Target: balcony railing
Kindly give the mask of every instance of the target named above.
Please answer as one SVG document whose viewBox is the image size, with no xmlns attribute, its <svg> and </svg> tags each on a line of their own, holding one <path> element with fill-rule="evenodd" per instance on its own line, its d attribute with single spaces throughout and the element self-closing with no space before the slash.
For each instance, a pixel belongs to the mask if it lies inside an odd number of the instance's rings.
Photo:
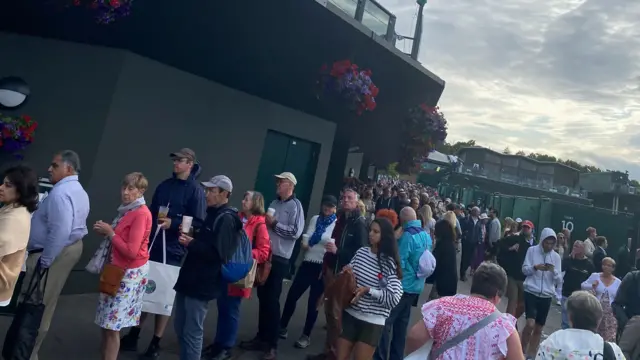
<svg viewBox="0 0 640 360">
<path fill-rule="evenodd" d="M 554 187 L 552 181 L 540 177 L 536 179 L 519 176 L 503 173 L 490 172 L 481 167 L 465 166 L 459 166 L 458 171 L 467 175 L 490 179 L 503 182 L 537 189 L 556 193 L 560 193 L 571 196 L 578 197 L 582 197 L 587 198 L 585 193 L 575 189 L 571 189 L 565 186 Z"/>
<path fill-rule="evenodd" d="M 396 16 L 390 12 L 374 0 L 327 0 L 332 4 L 371 30 L 376 34 L 384 38 L 391 43 L 395 43 L 395 28 Z"/>
</svg>

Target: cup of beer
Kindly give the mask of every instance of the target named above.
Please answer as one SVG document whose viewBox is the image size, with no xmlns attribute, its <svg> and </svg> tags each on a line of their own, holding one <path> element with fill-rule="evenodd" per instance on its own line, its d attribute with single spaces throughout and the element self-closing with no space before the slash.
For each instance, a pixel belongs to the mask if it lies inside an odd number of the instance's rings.
<svg viewBox="0 0 640 360">
<path fill-rule="evenodd" d="M 162 219 L 168 217 L 169 209 L 169 207 L 167 206 L 160 206 L 158 212 L 158 219 Z"/>
</svg>

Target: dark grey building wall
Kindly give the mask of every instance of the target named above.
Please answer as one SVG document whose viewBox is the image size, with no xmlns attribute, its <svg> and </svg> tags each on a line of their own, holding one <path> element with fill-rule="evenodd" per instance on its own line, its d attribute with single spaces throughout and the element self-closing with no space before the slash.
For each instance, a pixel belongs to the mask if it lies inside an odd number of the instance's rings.
<svg viewBox="0 0 640 360">
<path fill-rule="evenodd" d="M 34 141 L 25 152 L 25 160 L 37 169 L 40 176 L 45 176 L 54 152 L 67 148 L 75 150 L 80 154 L 82 163 L 81 182 L 86 186 L 91 181 L 97 148 L 111 103 L 111 99 L 122 65 L 124 53 L 105 48 L 81 46 L 66 42 L 10 34 L 0 33 L 0 76 L 20 76 L 28 82 L 31 88 L 31 95 L 26 104 L 18 110 L 6 113 L 12 115 L 28 114 L 39 124 Z M 5 164 L 14 159 L 0 152 L 0 163 Z"/>
<path fill-rule="evenodd" d="M 141 171 L 149 178 L 150 188 L 147 197 L 149 201 L 156 185 L 171 174 L 172 164 L 168 157 L 169 153 L 183 147 L 194 149 L 203 168 L 201 179 L 224 173 L 233 180 L 235 190 L 231 202 L 239 207 L 243 192 L 254 187 L 266 132 L 270 129 L 322 144 L 309 209 L 319 208 L 335 130 L 335 124 L 246 94 L 134 54 L 84 45 L 8 35 L 13 40 L 5 44 L 0 36 L 0 49 L 15 55 L 22 42 L 30 43 L 28 52 L 16 57 L 14 66 L 19 66 L 20 57 L 37 55 L 31 68 L 10 74 L 22 76 L 31 83 L 34 97 L 24 111 L 44 122 L 51 106 L 60 114 L 40 129 L 36 143 L 27 155 L 27 160 L 46 169 L 53 151 L 62 148 L 73 148 L 79 152 L 90 176 L 82 174 L 83 183 L 91 199 L 92 209 L 88 222 L 89 226 L 98 220 L 111 221 L 119 202 L 120 181 L 124 175 L 133 171 Z M 82 271 L 101 239 L 91 233 L 85 240 L 83 257 L 67 283 L 66 292 L 84 292 L 97 290 L 97 278 Z M 48 147 L 36 147 L 37 141 L 47 141 Z M 97 96 L 107 102 L 98 107 Z M 50 62 L 51 58 L 59 58 L 61 62 Z M 0 61 L 0 71 L 7 67 Z M 74 91 L 65 97 L 64 90 Z"/>
</svg>

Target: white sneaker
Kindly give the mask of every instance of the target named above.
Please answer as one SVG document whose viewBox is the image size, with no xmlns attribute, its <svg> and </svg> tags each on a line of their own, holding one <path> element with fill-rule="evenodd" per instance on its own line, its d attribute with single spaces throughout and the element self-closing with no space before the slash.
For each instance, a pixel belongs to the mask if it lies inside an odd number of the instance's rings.
<svg viewBox="0 0 640 360">
<path fill-rule="evenodd" d="M 296 347 L 302 349 L 304 349 L 310 346 L 310 339 L 308 336 L 304 335 L 303 335 L 296 341 L 295 346 Z"/>
</svg>

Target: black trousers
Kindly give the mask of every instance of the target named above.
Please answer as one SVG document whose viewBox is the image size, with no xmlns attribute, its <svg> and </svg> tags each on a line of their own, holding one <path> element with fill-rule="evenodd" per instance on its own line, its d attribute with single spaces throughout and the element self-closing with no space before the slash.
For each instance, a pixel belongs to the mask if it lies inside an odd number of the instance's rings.
<svg viewBox="0 0 640 360">
<path fill-rule="evenodd" d="M 258 287 L 257 292 L 259 302 L 258 337 L 267 343 L 273 349 L 277 348 L 280 328 L 281 313 L 280 300 L 283 281 L 290 271 L 289 260 L 278 256 L 272 256 L 272 266 L 271 271 L 264 285 Z"/>
<path fill-rule="evenodd" d="M 462 249 L 460 265 L 460 278 L 466 277 L 466 272 L 469 267 L 475 251 L 476 245 L 475 243 L 466 242 L 462 241 Z"/>
<path fill-rule="evenodd" d="M 288 324 L 296 309 L 297 302 L 306 291 L 310 288 L 307 304 L 307 310 L 305 323 L 303 331 L 303 335 L 310 336 L 313 328 L 317 319 L 318 313 L 317 307 L 319 298 L 323 294 L 324 288 L 323 280 L 320 275 L 322 271 L 322 263 L 315 263 L 303 261 L 297 272 L 286 298 L 281 320 L 280 328 L 287 328 Z"/>
</svg>

